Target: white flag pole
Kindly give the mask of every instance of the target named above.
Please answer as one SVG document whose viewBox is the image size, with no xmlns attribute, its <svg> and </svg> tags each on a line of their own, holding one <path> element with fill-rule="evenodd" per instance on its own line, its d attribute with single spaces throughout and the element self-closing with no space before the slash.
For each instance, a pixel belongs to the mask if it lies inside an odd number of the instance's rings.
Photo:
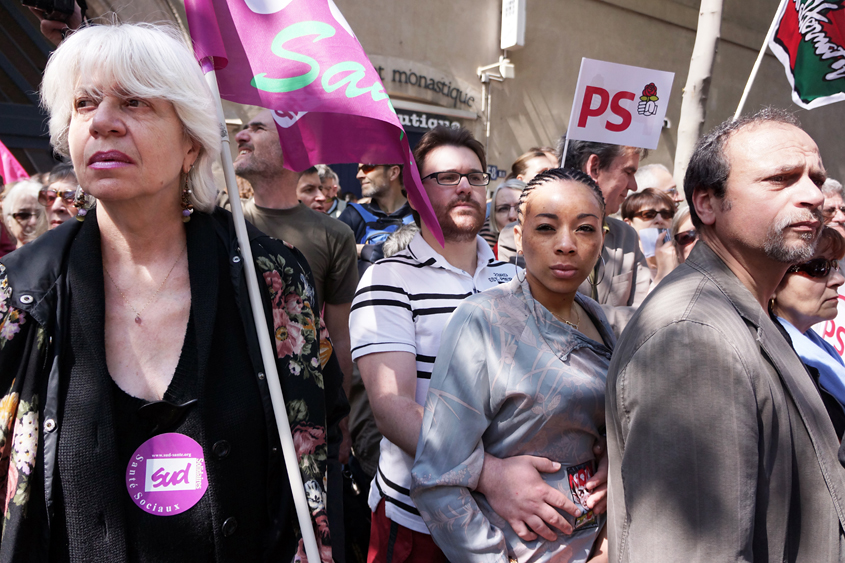
<svg viewBox="0 0 845 563">
<path fill-rule="evenodd" d="M 782 12 L 785 4 L 789 0 L 781 0 L 780 4 L 776 12 L 765 38 L 761 49 L 756 60 L 744 90 L 733 120 L 736 121 L 741 114 L 753 83 L 755 79 L 769 44 L 775 32 L 777 25 L 778 19 Z"/>
<path fill-rule="evenodd" d="M 237 186 L 227 130 L 215 70 L 205 73 L 206 80 L 216 101 L 217 117 L 222 134 L 221 157 L 237 237 L 245 270 L 249 297 L 273 408 L 278 430 L 286 468 L 306 553 L 309 563 L 317 563 L 321 561 L 308 506 L 277 369 L 274 348 L 269 335 L 257 277 Z"/>
<path fill-rule="evenodd" d="M 573 102 L 564 143 L 560 157 L 559 167 L 564 169 L 569 145 L 571 139 L 572 129 L 575 122 L 575 108 L 578 101 L 573 97 Z M 580 64 L 578 78 L 576 84 L 576 91 L 575 95 L 577 95 L 579 91 L 581 82 L 583 68 L 585 61 L 585 57 L 582 57 L 581 66 Z"/>
</svg>

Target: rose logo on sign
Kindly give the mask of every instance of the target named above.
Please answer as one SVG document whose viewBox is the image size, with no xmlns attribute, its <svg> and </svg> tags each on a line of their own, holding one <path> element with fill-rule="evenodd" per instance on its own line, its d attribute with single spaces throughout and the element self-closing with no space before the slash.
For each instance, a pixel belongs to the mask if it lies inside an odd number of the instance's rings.
<svg viewBox="0 0 845 563">
<path fill-rule="evenodd" d="M 657 88 L 654 83 L 650 83 L 644 87 L 638 106 L 638 114 L 646 116 L 654 116 L 657 112 L 657 105 L 655 102 L 659 100 L 657 93 Z"/>
<path fill-rule="evenodd" d="M 167 433 L 150 438 L 135 451 L 127 467 L 126 474 L 126 482 L 127 490 L 135 504 L 145 512 L 159 516 L 168 516 L 182 513 L 194 506 L 206 492 L 208 484 L 202 448 L 198 443 L 188 436 L 176 433 Z"/>
</svg>

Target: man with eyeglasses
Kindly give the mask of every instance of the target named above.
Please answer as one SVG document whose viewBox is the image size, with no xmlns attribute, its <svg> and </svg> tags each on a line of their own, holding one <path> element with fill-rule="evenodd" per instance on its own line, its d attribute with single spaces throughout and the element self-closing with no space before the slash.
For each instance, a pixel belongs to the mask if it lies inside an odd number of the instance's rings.
<svg viewBox="0 0 845 563">
<path fill-rule="evenodd" d="M 415 211 L 415 221 L 422 229 L 405 249 L 371 267 L 361 278 L 350 319 L 354 358 L 358 364 L 379 429 L 383 435 L 377 472 L 368 496 L 373 514 L 368 562 L 388 562 L 392 556 L 406 562 L 438 563 L 446 558 L 432 540 L 426 526 L 410 495 L 411 472 L 422 423 L 423 409 L 442 331 L 462 298 L 509 281 L 516 275 L 517 266 L 497 261 L 487 243 L 478 234 L 485 219 L 485 193 L 489 180 L 483 146 L 467 130 L 437 127 L 424 134 L 414 152 L 421 179 L 442 230 L 446 246 L 441 246 L 427 225 L 421 223 Z M 486 495 L 494 509 L 508 520 L 528 502 L 537 507 L 564 507 L 566 497 L 543 482 L 535 466 L 524 467 L 525 461 L 514 457 L 507 460 L 486 457 L 478 490 Z M 551 461 L 533 457 L 537 464 Z"/>
<path fill-rule="evenodd" d="M 608 527 L 609 559 L 616 562 L 841 561 L 845 550 L 845 470 L 836 455 L 841 445 L 816 385 L 772 315 L 769 302 L 790 266 L 813 258 L 822 225 L 824 168 L 817 145 L 788 112 L 770 109 L 724 122 L 698 141 L 683 181 L 692 221 L 700 238 L 686 260 L 657 286 L 631 320 L 613 352 L 607 378 L 606 415 L 610 463 Z"/>
<path fill-rule="evenodd" d="M 360 163 L 358 167 L 357 179 L 361 182 L 363 198 L 371 198 L 368 203 L 349 203 L 338 218 L 352 229 L 355 236 L 359 258 L 365 245 L 376 245 L 381 243 L 402 224 L 407 224 L 413 221 L 411 210 L 404 193 L 402 171 L 402 164 L 368 164 Z"/>
</svg>

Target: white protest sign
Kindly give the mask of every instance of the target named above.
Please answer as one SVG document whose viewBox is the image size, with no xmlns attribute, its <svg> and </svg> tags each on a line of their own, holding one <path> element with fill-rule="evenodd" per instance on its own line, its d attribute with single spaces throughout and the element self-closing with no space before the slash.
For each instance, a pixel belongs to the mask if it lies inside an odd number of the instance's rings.
<svg viewBox="0 0 845 563">
<path fill-rule="evenodd" d="M 583 58 L 581 65 L 567 136 L 572 139 L 653 149 L 657 147 L 665 116 L 674 77 L 674 73 L 624 65 Z"/>
</svg>

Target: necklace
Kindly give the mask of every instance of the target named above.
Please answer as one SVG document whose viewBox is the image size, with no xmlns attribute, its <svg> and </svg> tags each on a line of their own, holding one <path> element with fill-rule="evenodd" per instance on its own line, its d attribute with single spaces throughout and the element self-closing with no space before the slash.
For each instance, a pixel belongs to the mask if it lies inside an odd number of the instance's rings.
<svg viewBox="0 0 845 563">
<path fill-rule="evenodd" d="M 577 330 L 581 320 L 580 315 L 575 307 L 575 305 L 573 302 L 572 310 L 576 314 L 577 319 L 574 323 L 566 319 L 565 319 L 554 313 L 552 313 L 554 317 L 561 321 L 567 325 Z"/>
<path fill-rule="evenodd" d="M 123 299 L 125 303 L 135 314 L 135 323 L 141 326 L 142 322 L 141 313 L 154 301 L 178 263 L 185 252 L 187 247 L 187 243 L 181 252 L 154 294 L 143 306 L 140 310 L 136 310 L 119 287 L 104 264 L 103 263 L 103 268 L 106 274 Z"/>
</svg>

